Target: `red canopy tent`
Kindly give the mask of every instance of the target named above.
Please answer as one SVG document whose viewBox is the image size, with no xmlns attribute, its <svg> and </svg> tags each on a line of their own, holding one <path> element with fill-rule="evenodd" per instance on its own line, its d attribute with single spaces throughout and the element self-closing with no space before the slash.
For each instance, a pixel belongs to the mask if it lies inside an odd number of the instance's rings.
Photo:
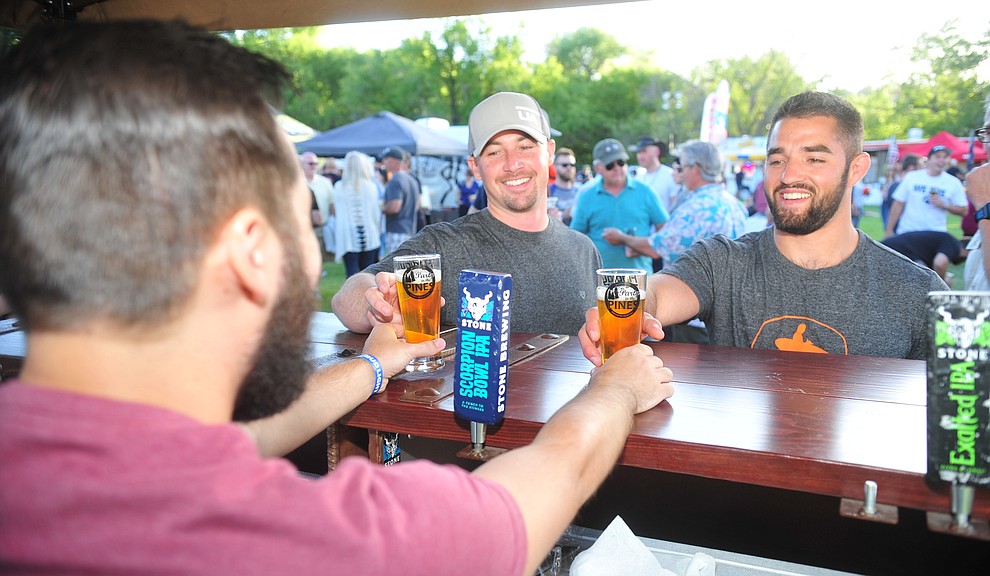
<svg viewBox="0 0 990 576">
<path fill-rule="evenodd" d="M 923 157 L 927 156 L 930 149 L 934 146 L 939 145 L 946 146 L 952 153 L 952 158 L 964 162 L 968 159 L 970 145 L 968 140 L 957 137 L 946 131 L 942 131 L 931 137 L 927 142 L 916 144 L 899 145 L 898 149 L 901 159 L 908 153 L 918 154 Z M 988 155 L 983 143 L 976 141 L 973 148 L 973 159 L 975 163 L 987 162 Z"/>
</svg>

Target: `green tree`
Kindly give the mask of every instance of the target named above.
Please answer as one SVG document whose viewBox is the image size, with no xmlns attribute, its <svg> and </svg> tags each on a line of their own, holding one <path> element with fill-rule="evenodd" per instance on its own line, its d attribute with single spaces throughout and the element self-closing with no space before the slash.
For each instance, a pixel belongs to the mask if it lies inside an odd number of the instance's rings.
<svg viewBox="0 0 990 576">
<path fill-rule="evenodd" d="M 990 83 L 978 81 L 977 68 L 987 59 L 990 48 L 990 30 L 984 33 L 983 39 L 972 42 L 960 36 L 956 31 L 954 21 L 948 21 L 937 34 L 922 34 L 913 50 L 911 60 L 921 68 L 893 91 L 896 115 L 906 122 L 905 130 L 896 132 L 900 136 L 906 136 L 906 127 L 920 127 L 928 137 L 944 129 L 956 135 L 966 135 L 972 128 L 982 125 L 985 97 L 990 88 Z"/>
<path fill-rule="evenodd" d="M 774 49 L 754 60 L 748 57 L 710 62 L 692 72 L 693 83 L 704 89 L 699 112 L 704 103 L 704 97 L 715 89 L 722 78 L 727 80 L 730 87 L 728 130 L 729 136 L 756 135 L 766 135 L 769 122 L 777 108 L 789 97 L 795 94 L 815 88 L 817 82 L 807 82 L 797 71 L 786 55 Z"/>
<path fill-rule="evenodd" d="M 571 33 L 565 34 L 551 40 L 547 47 L 547 54 L 561 62 L 570 73 L 592 80 L 599 78 L 605 70 L 606 64 L 622 55 L 628 51 L 615 38 L 600 30 L 593 28 L 581 28 Z"/>
</svg>

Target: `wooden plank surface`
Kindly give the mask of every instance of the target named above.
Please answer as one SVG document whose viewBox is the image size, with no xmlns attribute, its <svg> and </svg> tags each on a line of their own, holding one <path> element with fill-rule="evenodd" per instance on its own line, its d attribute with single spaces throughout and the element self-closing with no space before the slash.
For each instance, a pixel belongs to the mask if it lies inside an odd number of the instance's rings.
<svg viewBox="0 0 990 576">
<path fill-rule="evenodd" d="M 875 358 L 824 356 L 678 344 L 653 343 L 653 347 L 674 372 L 677 391 L 672 399 L 637 417 L 620 464 L 824 495 L 862 499 L 864 481 L 873 479 L 879 486 L 879 503 L 945 512 L 951 506 L 947 486 L 929 486 L 925 480 L 926 427 L 924 362 Z M 506 420 L 487 434 L 490 446 L 513 448 L 530 443 L 543 424 L 587 383 L 591 364 L 581 356 L 578 342 L 574 339 L 549 352 L 510 369 Z M 408 385 L 398 379 L 383 396 L 369 400 L 345 418 L 347 424 L 422 436 L 469 442 L 468 424 L 453 417 L 451 398 L 428 407 L 399 400 Z M 973 516 L 990 519 L 990 493 L 979 489 Z M 453 377 L 451 373 L 437 373 L 436 378 Z"/>
</svg>

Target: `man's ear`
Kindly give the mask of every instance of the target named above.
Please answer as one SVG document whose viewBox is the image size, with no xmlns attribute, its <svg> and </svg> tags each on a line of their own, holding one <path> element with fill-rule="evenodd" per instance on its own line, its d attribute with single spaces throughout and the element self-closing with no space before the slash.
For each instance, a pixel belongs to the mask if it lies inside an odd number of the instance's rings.
<svg viewBox="0 0 990 576">
<path fill-rule="evenodd" d="M 872 163 L 871 157 L 865 152 L 861 152 L 856 155 L 850 165 L 849 182 L 855 183 L 860 181 L 867 173 Z"/>
<path fill-rule="evenodd" d="M 277 236 L 266 218 L 254 208 L 244 208 L 236 213 L 225 225 L 220 236 L 220 241 L 223 245 L 223 252 L 227 255 L 229 268 L 237 287 L 250 301 L 262 306 L 278 291 L 278 271 L 280 254 L 278 248 Z"/>
<path fill-rule="evenodd" d="M 468 156 L 466 160 L 467 160 L 467 164 L 473 175 L 476 180 L 482 181 L 481 175 L 477 163 L 476 158 L 472 156 Z"/>
</svg>

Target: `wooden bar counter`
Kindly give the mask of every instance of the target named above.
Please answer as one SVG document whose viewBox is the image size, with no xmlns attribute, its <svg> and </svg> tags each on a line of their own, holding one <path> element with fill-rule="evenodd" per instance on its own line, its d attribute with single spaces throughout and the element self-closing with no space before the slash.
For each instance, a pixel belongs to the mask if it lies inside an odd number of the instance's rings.
<svg viewBox="0 0 990 576">
<path fill-rule="evenodd" d="M 654 342 L 650 344 L 674 373 L 675 397 L 637 417 L 619 464 L 823 495 L 862 499 L 865 480 L 877 482 L 879 503 L 949 513 L 950 499 L 947 486 L 928 486 L 924 477 L 926 466 L 925 362 L 851 356 L 847 357 Z M 506 420 L 488 434 L 488 445 L 510 449 L 529 443 L 552 414 L 586 385 L 592 366 L 581 353 L 576 337 L 510 370 Z M 390 384 L 386 393 L 364 403 L 343 420 L 351 426 L 469 442 L 468 424 L 453 417 L 451 396 L 431 406 L 402 400 L 409 387 L 422 381 L 398 378 Z M 979 489 L 973 517 L 990 519 L 990 493 Z M 434 375 L 438 381 L 452 379 L 452 365 Z M 513 344 L 534 336 L 514 335 Z"/>
</svg>

